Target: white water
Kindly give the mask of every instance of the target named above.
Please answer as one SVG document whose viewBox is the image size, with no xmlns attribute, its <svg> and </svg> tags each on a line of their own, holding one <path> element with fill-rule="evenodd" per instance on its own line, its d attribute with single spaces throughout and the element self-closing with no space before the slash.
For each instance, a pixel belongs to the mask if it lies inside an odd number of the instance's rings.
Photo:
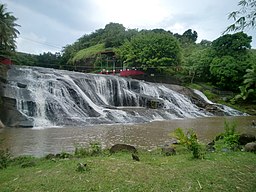
<svg viewBox="0 0 256 192">
<path fill-rule="evenodd" d="M 197 94 L 203 99 L 204 99 L 204 101 L 210 104 L 215 104 L 207 98 L 201 91 L 194 89 L 192 90 Z"/>
<path fill-rule="evenodd" d="M 16 67 L 9 71 L 9 84 L 6 89 L 6 96 L 17 99 L 17 108 L 28 120 L 32 120 L 35 127 L 46 127 L 68 125 L 85 126 L 83 125 L 98 124 L 129 123 L 139 123 L 157 120 L 200 117 L 213 116 L 213 114 L 193 104 L 190 98 L 166 87 L 161 85 L 130 79 L 121 78 L 116 76 L 111 76 L 91 74 L 86 74 L 52 69 L 23 67 Z M 221 111 L 225 111 L 226 115 L 238 115 L 237 111 L 222 105 L 216 105 Z M 153 100 L 162 103 L 162 107 L 155 109 L 148 108 L 148 104 Z M 210 101 L 201 92 L 194 90 L 195 93 L 206 103 L 215 105 Z M 25 87 L 18 87 L 19 83 L 25 84 Z"/>
</svg>

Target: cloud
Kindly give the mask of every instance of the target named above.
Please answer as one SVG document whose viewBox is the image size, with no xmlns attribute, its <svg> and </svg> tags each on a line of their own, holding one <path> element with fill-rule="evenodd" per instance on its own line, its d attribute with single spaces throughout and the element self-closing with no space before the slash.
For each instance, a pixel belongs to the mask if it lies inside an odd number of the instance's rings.
<svg viewBox="0 0 256 192">
<path fill-rule="evenodd" d="M 17 45 L 18 49 L 16 50 L 23 52 L 27 52 L 36 54 L 50 51 L 52 52 L 61 51 L 62 47 L 68 44 L 72 43 L 84 33 L 83 31 L 79 31 L 78 28 L 72 27 L 73 23 L 71 22 L 66 22 L 66 19 L 64 17 L 60 22 L 60 18 L 52 15 L 50 11 L 48 15 L 45 11 L 37 11 L 37 5 L 34 10 L 30 6 L 26 6 L 22 4 L 18 4 L 11 2 L 8 5 L 8 11 L 10 7 L 15 14 L 14 15 L 18 18 L 17 23 L 22 26 L 17 29 L 20 31 L 20 35 L 17 41 Z"/>
<path fill-rule="evenodd" d="M 19 50 L 21 52 L 31 53 L 38 54 L 45 52 L 59 52 L 61 48 L 61 46 L 59 46 L 47 43 L 46 38 L 37 36 L 35 33 L 30 33 L 26 35 L 29 37 L 18 37 L 16 41 L 18 46 L 20 47 Z"/>
<path fill-rule="evenodd" d="M 164 7 L 161 1 L 151 0 L 131 0 L 127 1 L 113 0 L 104 1 L 100 0 L 96 0 L 94 1 L 98 8 L 98 12 L 103 23 L 107 23 L 111 22 L 117 22 L 121 23 L 128 28 L 138 28 L 136 27 L 144 28 L 148 28 L 154 26 L 158 24 L 165 18 L 171 16 L 170 13 L 166 7 Z"/>
</svg>

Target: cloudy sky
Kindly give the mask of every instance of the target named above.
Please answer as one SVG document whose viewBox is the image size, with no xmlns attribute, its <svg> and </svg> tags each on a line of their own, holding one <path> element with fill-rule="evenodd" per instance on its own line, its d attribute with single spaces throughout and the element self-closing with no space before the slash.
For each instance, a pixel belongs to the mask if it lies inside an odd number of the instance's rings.
<svg viewBox="0 0 256 192">
<path fill-rule="evenodd" d="M 59 52 L 66 44 L 71 44 L 84 34 L 88 34 L 100 28 L 104 28 L 107 23 L 116 22 L 122 24 L 127 28 L 149 29 L 160 28 L 181 34 L 188 29 L 192 29 L 198 32 L 198 41 L 201 41 L 202 39 L 213 40 L 219 37 L 228 25 L 233 22 L 227 18 L 229 13 L 239 8 L 237 4 L 239 0 L 0 0 L 0 3 L 7 4 L 7 10 L 13 14 L 18 20 L 20 34 L 17 40 L 17 50 L 23 52 L 37 54 L 45 52 Z M 255 31 L 248 31 L 249 35 L 253 36 L 253 41 L 252 46 L 256 49 L 256 38 Z"/>
</svg>

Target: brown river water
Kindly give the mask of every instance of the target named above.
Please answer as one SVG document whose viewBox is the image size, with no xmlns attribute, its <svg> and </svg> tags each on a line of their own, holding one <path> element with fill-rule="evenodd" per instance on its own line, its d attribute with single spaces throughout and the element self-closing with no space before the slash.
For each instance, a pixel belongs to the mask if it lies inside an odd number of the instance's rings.
<svg viewBox="0 0 256 192">
<path fill-rule="evenodd" d="M 170 141 L 169 133 L 173 132 L 178 127 L 185 129 L 193 128 L 196 132 L 200 141 L 207 143 L 214 139 L 215 136 L 224 131 L 224 121 L 235 122 L 237 126 L 237 131 L 240 133 L 248 133 L 256 136 L 256 127 L 252 127 L 252 121 L 256 120 L 256 116 L 243 116 L 241 117 L 208 117 L 188 119 L 179 119 L 164 121 L 156 121 L 148 123 L 138 124 L 128 124 L 122 125 L 118 124 L 110 125 L 98 125 L 83 127 L 64 127 L 42 128 L 8 128 L 0 129 L 0 148 L 8 148 L 13 156 L 24 155 L 44 156 L 49 153 L 71 152 L 75 150 L 75 146 L 81 146 L 85 147 L 89 146 L 89 143 L 96 142 L 100 142 L 103 147 L 109 147 L 117 143 L 125 143 L 149 150 L 162 146 Z"/>
</svg>

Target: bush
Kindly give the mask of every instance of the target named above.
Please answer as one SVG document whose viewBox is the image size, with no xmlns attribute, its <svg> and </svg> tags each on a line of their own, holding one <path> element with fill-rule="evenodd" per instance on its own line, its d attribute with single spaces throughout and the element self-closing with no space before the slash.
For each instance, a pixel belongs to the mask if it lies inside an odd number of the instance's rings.
<svg viewBox="0 0 256 192">
<path fill-rule="evenodd" d="M 203 145 L 198 142 L 197 135 L 193 129 L 189 129 L 187 133 L 185 134 L 181 128 L 177 128 L 174 133 L 174 136 L 179 140 L 180 144 L 186 146 L 188 150 L 190 150 L 192 153 L 194 158 L 199 159 L 199 158 L 203 158 L 204 154 L 204 152 Z"/>
<path fill-rule="evenodd" d="M 90 144 L 89 148 L 86 148 L 81 146 L 77 146 L 76 145 L 74 154 L 77 158 L 78 157 L 94 156 L 102 154 L 102 147 L 100 143 L 98 142 L 94 142 L 90 143 Z"/>
<path fill-rule="evenodd" d="M 81 146 L 76 146 L 75 149 L 74 156 L 80 158 L 85 157 L 90 155 L 88 148 L 85 148 Z"/>
<path fill-rule="evenodd" d="M 100 143 L 98 142 L 94 142 L 90 143 L 89 151 L 92 156 L 97 155 L 103 154 L 102 153 L 102 147 Z"/>
<path fill-rule="evenodd" d="M 227 150 L 231 150 L 233 151 L 239 149 L 239 141 L 238 143 L 239 138 L 239 134 L 237 134 L 235 128 L 236 130 L 236 123 L 232 122 L 232 123 L 225 121 L 224 124 L 224 133 L 221 133 L 220 135 L 216 137 L 215 142 L 215 148 L 220 151 Z"/>
</svg>

